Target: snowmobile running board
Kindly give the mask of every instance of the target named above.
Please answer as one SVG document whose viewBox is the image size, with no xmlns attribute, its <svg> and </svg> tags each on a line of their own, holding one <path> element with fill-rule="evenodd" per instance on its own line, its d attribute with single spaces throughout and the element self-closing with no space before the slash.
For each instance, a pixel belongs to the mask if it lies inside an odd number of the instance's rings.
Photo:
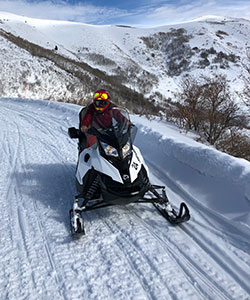
<svg viewBox="0 0 250 300">
<path fill-rule="evenodd" d="M 190 215 L 189 210 L 186 204 L 182 202 L 178 211 L 174 208 L 172 206 L 166 194 L 164 186 L 150 185 L 148 192 L 150 192 L 156 197 L 146 198 L 148 197 L 143 197 L 131 203 L 152 203 L 156 209 L 160 212 L 163 217 L 173 225 L 176 225 L 187 221 L 190 219 Z M 71 228 L 72 235 L 75 236 L 85 235 L 84 225 L 84 221 L 81 215 L 82 212 L 89 211 L 96 209 L 108 207 L 116 205 L 117 204 L 107 203 L 102 199 L 96 199 L 90 200 L 84 199 L 81 205 L 79 205 L 79 199 L 83 199 L 82 195 L 76 195 L 73 209 L 70 210 Z M 160 189 L 162 190 L 162 194 L 160 194 L 155 190 Z M 93 203 L 89 203 L 87 206 L 88 201 Z"/>
</svg>

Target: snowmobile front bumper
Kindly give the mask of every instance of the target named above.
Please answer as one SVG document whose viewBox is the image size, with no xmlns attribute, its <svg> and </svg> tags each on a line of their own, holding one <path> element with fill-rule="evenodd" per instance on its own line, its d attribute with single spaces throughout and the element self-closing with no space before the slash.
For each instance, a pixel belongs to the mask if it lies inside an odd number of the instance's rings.
<svg viewBox="0 0 250 300">
<path fill-rule="evenodd" d="M 104 202 L 108 204 L 119 205 L 125 205 L 130 203 L 137 202 L 140 200 L 138 199 L 142 199 L 144 195 L 148 190 L 149 189 L 148 185 L 146 185 L 143 187 L 139 189 L 141 190 L 137 191 L 128 191 L 124 193 L 124 191 L 117 192 L 110 189 L 108 189 L 102 188 L 102 195 Z"/>
</svg>

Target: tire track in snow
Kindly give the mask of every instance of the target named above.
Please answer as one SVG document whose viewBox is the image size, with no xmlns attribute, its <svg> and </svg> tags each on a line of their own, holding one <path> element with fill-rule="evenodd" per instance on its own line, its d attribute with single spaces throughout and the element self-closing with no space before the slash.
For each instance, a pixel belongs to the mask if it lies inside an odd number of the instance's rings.
<svg viewBox="0 0 250 300">
<path fill-rule="evenodd" d="M 8 260 L 12 260 L 14 254 L 19 258 L 18 262 L 15 262 L 15 266 L 16 272 L 13 272 L 13 269 L 9 270 L 13 265 L 7 266 L 6 271 L 12 276 L 7 276 L 9 283 L 9 287 L 10 287 L 8 291 L 9 297 L 12 297 L 12 289 L 15 289 L 15 286 L 21 284 L 19 289 L 24 298 L 25 296 L 26 290 L 22 288 L 24 283 L 28 289 L 29 285 L 31 287 L 29 289 L 34 290 L 35 286 L 34 277 L 32 271 L 27 268 L 26 265 L 30 266 L 30 262 L 26 245 L 25 246 L 24 221 L 23 215 L 21 212 L 19 203 L 22 199 L 19 194 L 16 182 L 16 177 L 12 174 L 16 174 L 19 157 L 21 141 L 20 140 L 20 134 L 18 126 L 16 122 L 14 122 L 14 128 L 12 124 L 10 132 L 13 133 L 15 132 L 14 138 L 15 142 L 10 144 L 10 138 L 13 138 L 13 135 L 8 135 L 5 141 L 5 145 L 7 144 L 5 151 L 6 157 L 8 154 L 8 158 L 13 158 L 9 160 L 9 166 L 11 167 L 8 171 L 5 193 L 5 202 L 10 201 L 11 204 L 6 210 L 9 216 L 10 223 L 6 231 L 10 233 L 10 238 L 8 239 L 11 243 L 11 249 L 8 254 Z M 16 279 L 23 281 L 25 283 L 16 282 Z M 14 151 L 12 148 L 11 145 L 15 145 Z M 4 125 L 8 124 L 7 120 Z M 24 255 L 25 259 L 20 256 Z M 27 279 L 31 277 L 31 281 Z M 12 152 L 15 155 L 11 155 Z M 17 129 L 14 131 L 13 129 Z"/>
<path fill-rule="evenodd" d="M 131 299 L 135 300 L 148 299 L 155 299 L 150 296 L 142 281 L 142 275 L 139 274 L 130 260 L 127 253 L 123 251 L 119 236 L 119 231 L 111 225 L 106 223 L 106 210 L 102 211 L 96 211 L 86 212 L 83 216 L 85 221 L 86 231 L 86 236 L 80 237 L 82 238 L 78 241 L 83 243 L 82 247 L 77 248 L 75 252 L 82 251 L 84 253 L 88 252 L 88 243 L 91 238 L 94 246 L 91 247 L 92 253 L 87 259 L 84 264 L 84 266 L 80 265 L 79 261 L 77 258 L 76 268 L 82 267 L 82 273 L 89 265 L 91 266 L 99 260 L 98 265 L 100 266 L 96 270 L 95 274 L 87 273 L 85 280 L 87 286 L 87 290 L 92 290 L 91 296 L 88 292 L 83 299 L 122 299 Z M 94 289 L 95 282 L 101 279 L 103 283 L 101 294 L 99 290 Z M 129 254 L 133 255 L 134 248 L 132 248 Z M 80 279 L 82 275 L 79 270 Z M 122 277 L 122 281 L 118 279 Z M 81 299 L 79 297 L 75 299 Z"/>
<path fill-rule="evenodd" d="M 134 215 L 138 222 L 142 226 L 156 239 L 169 254 L 176 263 L 176 264 L 183 273 L 185 273 L 187 279 L 195 288 L 199 293 L 202 292 L 202 298 L 209 299 L 226 299 L 224 300 L 232 299 L 225 289 L 222 289 L 218 282 L 213 278 L 214 274 L 208 275 L 204 270 L 199 264 L 186 255 L 186 253 L 179 247 L 178 243 L 169 238 L 169 231 L 166 235 L 160 232 L 162 234 L 156 233 L 156 228 L 152 229 L 152 225 L 142 219 L 138 214 L 134 212 L 134 209 L 128 208 L 132 215 Z M 182 233 L 172 230 L 171 234 L 179 236 L 180 241 L 186 240 L 183 237 Z M 162 223 L 168 222 L 163 219 Z M 208 277 L 210 278 L 208 282 Z"/>
<path fill-rule="evenodd" d="M 41 243 L 43 249 L 46 254 L 50 267 L 52 271 L 51 274 L 55 279 L 57 286 L 58 293 L 62 299 L 66 299 L 62 292 L 62 285 L 63 281 L 56 268 L 53 256 L 51 252 L 47 238 L 45 233 L 43 229 L 43 225 L 41 221 L 40 215 L 34 199 L 32 199 L 32 205 L 29 204 L 27 208 L 25 208 L 29 210 L 29 216 L 33 215 L 32 216 L 32 222 L 34 225 L 37 224 L 33 229 L 29 229 L 23 228 L 24 224 L 28 228 L 24 218 L 20 219 L 19 224 L 21 228 L 22 236 L 29 234 L 30 231 L 35 231 L 37 236 L 38 232 L 42 242 Z M 28 149 L 27 149 L 25 141 L 21 138 L 20 138 L 22 146 L 22 151 L 20 151 L 21 166 L 20 170 L 23 176 L 27 176 L 25 169 L 26 162 L 28 161 L 27 158 Z M 19 205 L 19 213 L 25 209 L 24 203 L 21 202 L 23 206 L 21 211 Z M 22 182 L 21 184 L 17 176 L 16 182 L 17 180 L 17 186 L 21 186 Z M 21 195 L 20 191 L 19 193 L 20 197 Z"/>
<path fill-rule="evenodd" d="M 139 252 L 139 251 L 135 246 L 128 238 L 124 238 L 124 232 L 116 225 L 113 223 L 109 217 L 109 220 L 105 220 L 104 214 L 100 213 L 103 222 L 109 229 L 111 233 L 116 235 L 116 243 L 118 246 L 120 251 L 124 256 L 130 266 L 131 270 L 134 272 L 139 281 L 143 291 L 144 291 L 148 299 L 157 299 L 155 293 L 151 291 L 150 286 L 148 282 L 144 276 L 146 270 L 141 267 L 149 264 L 149 270 L 152 267 L 148 260 L 143 253 Z M 171 298 L 168 290 L 168 298 Z M 152 271 L 155 272 L 155 270 Z"/>
<path fill-rule="evenodd" d="M 195 243 L 196 245 L 212 258 L 214 262 L 213 265 L 216 265 L 230 275 L 231 278 L 245 291 L 246 295 L 250 294 L 249 283 L 249 273 L 244 269 L 249 270 L 249 266 L 245 264 L 240 269 L 238 264 L 234 264 L 232 257 L 236 257 L 231 251 L 230 254 L 223 253 L 225 252 L 220 249 L 218 238 L 216 234 L 211 234 L 212 230 L 209 234 L 213 236 L 209 238 L 203 234 L 198 231 L 199 226 L 196 221 L 192 214 L 192 211 L 202 217 L 202 220 L 206 222 L 206 214 L 208 214 L 213 221 L 214 219 L 214 224 L 209 223 L 213 230 L 216 223 L 223 224 L 225 228 L 232 227 L 231 223 L 228 220 L 217 215 L 209 209 L 205 207 L 190 195 L 181 187 L 170 178 L 165 172 L 161 172 L 159 168 L 151 163 L 147 162 L 155 170 L 159 173 L 158 178 L 161 178 L 161 181 L 165 182 L 169 188 L 175 191 L 180 197 L 184 201 L 189 204 L 196 204 L 190 207 L 191 215 L 191 219 L 186 226 L 181 225 L 179 228 L 182 229 L 183 233 L 188 236 L 191 240 L 193 244 Z M 247 239 L 246 231 L 238 228 L 236 230 L 233 226 L 234 231 L 239 231 L 239 237 L 241 244 L 247 245 L 250 243 Z M 224 232 L 224 238 L 226 243 L 230 239 L 230 235 L 226 232 Z M 191 231 L 188 226 L 189 223 L 194 224 L 195 222 L 197 226 L 193 226 L 191 225 L 196 234 Z M 225 290 L 230 290 L 229 286 L 234 286 L 236 284 L 232 282 L 231 285 L 228 282 L 228 288 Z M 201 254 L 196 256 L 201 258 Z M 240 234 L 240 232 L 243 236 L 243 238 Z M 197 213 L 197 208 L 199 210 Z M 193 208 L 196 207 L 196 210 Z M 232 289 L 232 293 L 234 292 Z M 205 267 L 205 261 L 204 264 Z"/>
<path fill-rule="evenodd" d="M 51 121 L 50 115 L 45 114 L 38 119 L 35 117 L 33 112 L 25 112 L 17 110 L 19 117 L 26 123 L 24 135 L 27 131 L 27 136 L 34 131 L 38 131 L 39 138 L 32 139 L 28 146 L 28 139 L 23 141 L 26 148 L 23 152 L 30 157 L 25 161 L 34 161 L 33 157 L 36 152 L 32 154 L 32 148 L 37 143 L 36 148 L 45 149 L 47 154 L 54 163 L 58 161 L 61 166 L 61 172 L 60 174 L 63 178 L 64 186 L 68 182 L 67 194 L 69 195 L 67 208 L 65 211 L 67 217 L 69 208 L 71 207 L 73 202 L 75 192 L 74 191 L 73 176 L 72 178 L 66 175 L 72 170 L 72 166 L 65 164 L 62 160 L 64 148 L 59 148 L 55 146 L 61 143 L 59 142 L 65 139 L 65 132 L 61 128 L 61 120 Z M 32 196 L 33 212 L 36 217 L 35 223 L 38 223 L 43 241 L 43 247 L 45 244 L 45 249 L 51 265 L 51 267 L 54 271 L 54 277 L 58 278 L 57 282 L 60 282 L 60 286 L 58 290 L 62 289 L 64 296 L 68 293 L 63 274 L 63 270 L 60 263 L 64 264 L 65 255 L 63 255 L 54 248 L 54 243 L 51 247 L 51 240 L 48 235 L 51 230 L 43 220 L 43 216 L 38 214 L 40 211 L 34 198 Z M 61 132 L 58 136 L 57 126 Z M 29 171 L 27 173 L 26 179 L 28 179 Z M 21 173 L 26 174 L 25 169 Z M 52 256 L 51 249 L 54 251 Z M 51 139 L 51 143 L 47 142 Z"/>
<path fill-rule="evenodd" d="M 226 253 L 222 248 L 221 250 L 220 244 L 212 241 L 208 242 L 207 238 L 206 238 L 193 226 L 190 228 L 181 228 L 184 233 L 190 238 L 191 237 L 193 242 L 197 243 L 202 250 L 209 255 L 225 273 L 230 274 L 231 280 L 227 284 L 226 289 L 230 295 L 235 295 L 232 299 L 245 299 L 246 296 L 250 294 L 250 289 L 248 284 L 250 277 L 250 271 L 249 266 L 247 266 L 245 262 L 244 264 L 238 260 L 231 250 L 230 253 Z M 241 287 L 240 290 L 236 285 L 236 284 Z M 217 240 L 216 236 L 214 236 L 214 240 Z M 231 282 L 233 278 L 234 282 Z M 237 263 L 234 261 L 237 260 Z"/>
<path fill-rule="evenodd" d="M 117 220 L 117 213 L 110 213 L 107 218 L 105 212 L 100 212 L 101 217 L 105 224 L 110 228 L 111 232 L 117 234 L 116 242 L 118 243 L 121 250 L 127 258 L 130 264 L 140 279 L 143 289 L 147 292 L 151 299 L 179 299 L 183 298 L 180 286 L 185 290 L 185 295 L 191 299 L 195 299 L 200 292 L 194 289 L 193 285 L 188 283 L 183 276 L 181 281 L 180 279 L 180 274 L 176 269 L 177 266 L 171 255 L 167 254 L 161 243 L 152 234 L 148 232 L 147 228 L 141 223 L 137 224 L 131 216 L 133 214 L 126 214 L 125 219 L 123 218 Z M 162 295 L 162 291 L 167 291 L 163 298 Z M 152 256 L 152 248 L 155 252 L 155 256 Z M 146 255 L 148 251 L 151 255 Z M 168 280 L 171 275 L 171 281 Z"/>
<path fill-rule="evenodd" d="M 21 135 L 19 127 L 15 121 L 15 126 L 17 130 L 16 143 L 10 143 L 16 145 L 14 158 L 11 163 L 12 167 L 10 173 L 13 175 L 8 177 L 11 182 L 7 184 L 7 189 L 6 198 L 11 199 L 11 191 L 13 195 L 12 198 L 11 212 L 12 220 L 12 226 L 13 230 L 11 240 L 18 245 L 19 252 L 20 262 L 28 265 L 22 268 L 27 274 L 27 270 L 30 269 L 28 273 L 31 273 L 32 282 L 33 286 L 27 289 L 33 294 L 36 289 L 40 289 L 34 281 L 38 282 L 37 278 L 34 280 L 35 274 L 34 276 L 35 268 L 33 271 L 31 260 L 38 259 L 34 245 L 31 245 L 35 242 L 31 232 L 36 233 L 36 241 L 38 235 L 43 240 L 39 243 L 43 245 L 39 250 L 39 256 L 42 248 L 44 248 L 49 263 L 51 267 L 52 273 L 50 272 L 55 279 L 58 287 L 57 289 L 61 299 L 65 299 L 61 292 L 62 282 L 56 270 L 54 261 L 49 248 L 45 233 L 42 231 L 43 226 L 41 223 L 37 209 L 34 204 L 34 199 L 33 202 L 33 210 L 30 204 L 24 204 L 21 192 L 19 190 L 22 184 L 19 179 L 18 173 L 21 173 L 23 177 L 26 174 L 25 167 L 27 161 L 27 150 L 25 141 L 23 138 L 23 131 Z M 23 275 L 21 275 L 17 278 L 21 280 Z M 25 124 L 29 124 L 28 117 Z M 37 231 L 37 226 L 34 224 L 38 224 L 39 230 Z M 32 228 L 28 223 L 32 222 Z M 33 216 L 35 212 L 36 216 Z M 41 233 L 37 235 L 37 232 Z M 47 277 L 48 272 L 45 276 Z M 11 187 L 14 186 L 14 189 Z"/>
<path fill-rule="evenodd" d="M 10 298 L 15 297 L 15 290 L 18 285 L 20 292 L 24 298 L 26 293 L 22 289 L 22 285 L 20 280 L 26 280 L 22 279 L 27 275 L 23 272 L 23 260 L 21 259 L 15 262 L 14 267 L 12 262 L 16 256 L 20 258 L 20 250 L 27 260 L 27 253 L 25 250 L 22 232 L 19 222 L 20 216 L 16 201 L 17 192 L 13 182 L 15 183 L 15 178 L 12 177 L 16 170 L 17 166 L 18 154 L 20 147 L 20 137 L 17 123 L 15 122 L 8 134 L 4 140 L 3 146 L 4 152 L 4 156 L 8 162 L 8 167 L 3 168 L 3 171 L 7 169 L 7 174 L 5 174 L 6 181 L 5 183 L 5 191 L 3 195 L 4 203 L 8 203 L 10 200 L 11 205 L 5 207 L 4 211 L 5 213 L 5 217 L 9 221 L 3 222 L 6 228 L 2 229 L 3 233 L 5 236 L 4 240 L 6 251 L 5 259 L 2 262 L 4 266 L 4 277 L 8 288 L 6 292 L 6 297 Z M 7 118 L 2 114 L 1 120 L 4 120 L 5 126 L 2 127 L 5 128 L 8 123 Z M 33 276 L 31 276 L 32 280 L 28 283 L 31 288 L 34 288 Z M 16 140 L 13 142 L 10 143 L 10 139 Z M 16 283 L 17 276 L 18 276 L 19 281 Z M 10 146 L 16 145 L 14 149 Z"/>
<path fill-rule="evenodd" d="M 182 226 L 180 227 L 185 234 L 192 239 L 192 241 L 198 245 L 202 250 L 210 256 L 213 260 L 224 272 L 228 273 L 235 282 L 230 285 L 233 286 L 236 282 L 249 296 L 250 292 L 249 284 L 250 276 L 250 267 L 245 262 L 241 261 L 236 257 L 232 251 L 225 252 L 225 249 L 227 246 L 229 238 L 225 234 L 224 239 L 219 239 L 217 235 L 210 232 L 208 236 L 198 230 L 199 226 L 194 217 L 194 219 L 190 228 L 187 226 Z M 228 287 L 228 290 L 232 289 L 232 294 L 233 292 L 232 288 Z M 223 243 L 223 247 L 220 247 L 221 243 Z M 238 247 L 234 248 L 238 250 Z M 234 263 L 236 259 L 237 263 Z M 195 226 L 192 225 L 195 224 Z"/>
<path fill-rule="evenodd" d="M 49 241 L 46 233 L 44 228 L 46 228 L 44 223 L 42 221 L 36 201 L 32 197 L 32 208 L 33 206 L 32 213 L 34 215 L 38 229 L 42 243 L 44 249 L 51 269 L 52 271 L 52 275 L 55 279 L 57 285 L 57 289 L 59 294 L 63 299 L 67 299 L 67 298 L 64 292 L 64 282 L 62 272 L 58 270 L 58 266 L 56 263 L 50 248 Z M 28 149 L 25 142 L 22 138 L 23 151 L 22 152 L 23 156 L 23 160 L 22 164 L 24 165 L 28 161 L 27 157 L 27 153 L 29 153 L 29 146 Z M 45 122 L 38 121 L 39 126 L 37 126 L 38 130 L 42 128 L 46 135 L 51 134 L 52 131 L 48 128 L 44 126 Z M 58 154 L 56 152 L 55 148 L 50 146 L 47 144 L 47 150 L 55 157 L 53 158 L 58 158 Z M 34 126 L 34 121 L 38 120 L 28 114 L 22 114 L 29 118 L 26 123 L 30 123 L 28 120 L 33 120 L 32 126 Z M 23 169 L 23 174 L 25 174 L 28 180 L 29 178 L 26 172 L 24 167 Z M 55 135 L 53 134 L 51 139 L 55 140 Z M 31 206 L 28 207 L 31 208 Z"/>
</svg>

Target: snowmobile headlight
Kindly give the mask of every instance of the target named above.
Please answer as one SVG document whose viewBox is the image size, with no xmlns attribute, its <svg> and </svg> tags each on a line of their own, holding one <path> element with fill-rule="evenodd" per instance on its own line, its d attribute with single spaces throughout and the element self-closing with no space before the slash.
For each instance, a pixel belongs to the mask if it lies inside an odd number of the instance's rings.
<svg viewBox="0 0 250 300">
<path fill-rule="evenodd" d="M 131 146 L 129 142 L 127 144 L 123 146 L 122 150 L 122 154 L 123 158 L 124 158 L 130 154 L 131 152 Z"/>
<path fill-rule="evenodd" d="M 116 157 L 118 157 L 118 153 L 117 149 L 116 149 L 113 147 L 107 144 L 108 143 L 101 142 L 101 143 L 106 155 Z"/>
</svg>

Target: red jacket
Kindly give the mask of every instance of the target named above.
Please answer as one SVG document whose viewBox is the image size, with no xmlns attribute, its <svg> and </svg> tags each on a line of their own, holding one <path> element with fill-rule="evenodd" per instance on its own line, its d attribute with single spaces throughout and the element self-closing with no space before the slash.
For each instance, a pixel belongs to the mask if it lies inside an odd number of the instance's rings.
<svg viewBox="0 0 250 300">
<path fill-rule="evenodd" d="M 104 126 L 102 127 L 107 127 L 112 126 L 112 117 L 113 117 L 119 122 L 123 122 L 125 118 L 121 113 L 114 105 L 110 104 L 108 108 L 102 113 L 98 113 L 95 109 L 93 105 L 91 104 L 88 109 L 82 121 L 82 122 L 81 126 L 85 126 L 88 127 L 92 125 L 92 120 L 94 123 L 94 121 L 98 124 Z"/>
<path fill-rule="evenodd" d="M 110 104 L 108 108 L 102 113 L 98 113 L 95 109 L 92 103 L 88 108 L 88 109 L 82 121 L 81 126 L 91 127 L 94 123 L 94 126 L 101 127 L 107 127 L 112 126 L 112 117 L 114 117 L 117 121 L 118 122 L 124 122 L 125 117 L 123 116 L 119 110 L 114 105 Z M 96 137 L 92 135 L 88 135 L 87 137 L 87 141 L 86 148 L 87 148 L 96 143 Z"/>
</svg>

